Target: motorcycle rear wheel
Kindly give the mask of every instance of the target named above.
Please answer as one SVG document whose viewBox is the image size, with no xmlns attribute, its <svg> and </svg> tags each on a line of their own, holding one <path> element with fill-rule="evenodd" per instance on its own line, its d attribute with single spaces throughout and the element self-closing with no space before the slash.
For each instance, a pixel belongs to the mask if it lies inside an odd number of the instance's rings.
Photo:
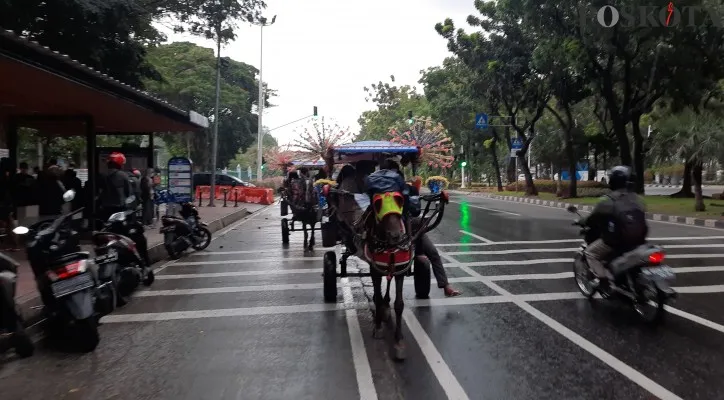
<svg viewBox="0 0 724 400">
<path fill-rule="evenodd" d="M 197 240 L 196 244 L 192 245 L 192 249 L 199 251 L 203 250 L 208 247 L 211 241 L 211 232 L 207 228 L 203 227 L 199 227 L 197 231 L 198 235 L 194 235 Z"/>
<path fill-rule="evenodd" d="M 666 313 L 665 308 L 667 298 L 664 292 L 654 285 L 651 287 L 643 288 L 644 293 L 641 294 L 641 300 L 634 302 L 633 307 L 635 312 L 636 312 L 643 322 L 654 325 L 662 322 L 665 314 Z"/>
</svg>

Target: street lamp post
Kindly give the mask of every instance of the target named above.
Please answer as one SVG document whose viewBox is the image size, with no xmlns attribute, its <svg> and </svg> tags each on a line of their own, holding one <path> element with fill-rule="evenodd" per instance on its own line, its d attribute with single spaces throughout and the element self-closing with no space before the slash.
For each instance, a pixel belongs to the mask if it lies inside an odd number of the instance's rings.
<svg viewBox="0 0 724 400">
<path fill-rule="evenodd" d="M 262 75 L 263 51 L 263 28 L 266 26 L 270 26 L 276 22 L 276 14 L 268 24 L 267 19 L 262 17 L 259 21 L 252 24 L 260 26 L 260 54 L 259 77 L 259 88 L 258 111 L 258 121 L 257 144 L 257 181 L 261 183 L 263 174 L 262 165 L 263 139 L 262 117 L 264 105 L 264 95 Z"/>
</svg>

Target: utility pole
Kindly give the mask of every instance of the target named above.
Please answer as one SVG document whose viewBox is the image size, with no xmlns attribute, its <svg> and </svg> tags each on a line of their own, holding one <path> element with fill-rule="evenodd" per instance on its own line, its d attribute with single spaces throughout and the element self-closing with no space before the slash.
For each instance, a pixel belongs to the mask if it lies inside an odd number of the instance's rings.
<svg viewBox="0 0 724 400">
<path fill-rule="evenodd" d="M 252 24 L 260 26 L 260 54 L 259 77 L 259 87 L 258 110 L 258 121 L 257 144 L 257 181 L 261 182 L 263 178 L 262 160 L 263 146 L 263 132 L 262 117 L 264 106 L 264 94 L 262 74 L 263 54 L 263 28 L 266 26 L 270 26 L 275 23 L 276 15 L 272 19 L 270 23 L 267 23 L 267 18 L 261 18 L 258 22 Z"/>
<path fill-rule="evenodd" d="M 219 120 L 220 94 L 220 54 L 221 44 L 220 29 L 216 29 L 217 37 L 217 42 L 216 85 L 215 107 L 214 112 L 214 123 L 212 145 L 212 158 L 210 192 L 208 207 L 215 207 L 214 201 L 215 199 L 215 189 L 216 187 L 215 182 L 218 147 L 218 129 L 220 121 Z"/>
</svg>

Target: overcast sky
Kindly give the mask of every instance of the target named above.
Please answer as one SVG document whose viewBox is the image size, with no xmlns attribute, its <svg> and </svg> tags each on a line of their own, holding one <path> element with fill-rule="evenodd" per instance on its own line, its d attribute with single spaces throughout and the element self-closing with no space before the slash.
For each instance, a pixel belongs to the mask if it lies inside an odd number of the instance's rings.
<svg viewBox="0 0 724 400">
<path fill-rule="evenodd" d="M 371 104 L 365 102 L 364 86 L 380 81 L 388 81 L 390 75 L 394 75 L 398 84 L 416 84 L 420 77 L 419 71 L 440 64 L 449 54 L 445 40 L 435 32 L 434 25 L 448 17 L 452 18 L 458 27 L 466 27 L 465 18 L 475 11 L 472 0 L 368 0 L 357 2 L 334 0 L 267 0 L 268 6 L 265 15 L 269 20 L 277 14 L 276 24 L 264 29 L 263 79 L 273 89 L 278 90 L 278 97 L 271 99 L 278 106 L 264 110 L 263 125 L 274 128 L 310 114 L 314 105 L 318 106 L 320 115 L 334 119 L 354 132 L 359 130 L 357 120 L 363 111 L 374 108 Z M 260 28 L 245 24 L 240 27 L 237 40 L 221 49 L 223 55 L 258 67 L 260 58 Z M 288 143 L 300 125 L 295 124 L 271 132 L 281 143 Z M 191 41 L 207 47 L 214 47 L 213 43 L 189 36 L 171 34 L 169 41 Z"/>
</svg>

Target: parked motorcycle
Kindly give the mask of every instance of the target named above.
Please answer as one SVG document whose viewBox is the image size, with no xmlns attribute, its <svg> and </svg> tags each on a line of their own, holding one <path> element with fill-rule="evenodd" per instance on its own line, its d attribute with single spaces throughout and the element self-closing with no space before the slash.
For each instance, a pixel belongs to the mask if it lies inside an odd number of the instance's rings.
<svg viewBox="0 0 724 400">
<path fill-rule="evenodd" d="M 611 281 L 603 280 L 596 286 L 594 282 L 596 278 L 587 262 L 585 252 L 586 246 L 596 239 L 590 235 L 590 228 L 581 223 L 582 217 L 575 206 L 569 206 L 567 210 L 580 216 L 573 224 L 581 227 L 581 233 L 585 239 L 575 257 L 573 267 L 574 277 L 576 284 L 583 295 L 590 299 L 598 292 L 604 299 L 615 298 L 623 300 L 630 304 L 643 321 L 650 323 L 660 322 L 665 314 L 665 306 L 667 302 L 677 296 L 676 291 L 669 285 L 675 281 L 675 273 L 672 268 L 664 264 L 665 254 L 661 247 L 647 243 L 625 253 L 618 255 L 607 263 L 607 267 L 615 278 Z"/>
<path fill-rule="evenodd" d="M 28 235 L 26 242 L 27 254 L 44 306 L 50 336 L 58 336 L 62 333 L 69 333 L 68 337 L 76 344 L 79 350 L 89 352 L 96 348 L 100 340 L 98 332 L 98 318 L 115 310 L 116 304 L 116 295 L 110 272 L 106 268 L 100 269 L 87 252 L 80 252 L 79 233 L 72 228 L 72 221 L 83 212 L 82 208 L 63 215 L 51 221 L 42 221 L 28 228 L 21 226 L 15 228 L 13 232 L 19 235 Z M 75 197 L 75 192 L 71 190 L 62 195 L 65 201 L 69 202 Z"/>
<path fill-rule="evenodd" d="M 160 231 L 164 236 L 164 245 L 170 258 L 175 259 L 180 258 L 184 251 L 190 247 L 198 251 L 205 249 L 211 243 L 211 233 L 208 229 L 206 224 L 200 221 L 199 213 L 195 206 L 191 203 L 181 203 L 180 217 L 169 215 L 161 216 L 162 226 Z"/>
<path fill-rule="evenodd" d="M 93 234 L 93 239 L 96 255 L 95 262 L 99 267 L 108 271 L 108 275 L 100 279 L 110 279 L 116 288 L 117 306 L 122 306 L 128 303 L 132 294 L 141 282 L 146 286 L 150 286 L 155 280 L 154 272 L 143 255 L 147 255 L 147 240 L 144 234 L 144 227 L 137 215 L 139 210 L 129 210 L 112 214 L 105 223 L 102 230 Z M 136 196 L 130 196 L 127 201 L 128 205 L 134 202 Z"/>
<path fill-rule="evenodd" d="M 0 338 L 8 340 L 9 345 L 15 348 L 16 353 L 23 358 L 31 356 L 34 352 L 34 345 L 24 328 L 24 322 L 20 313 L 14 300 L 16 291 L 17 271 L 19 265 L 16 261 L 0 252 Z"/>
</svg>

